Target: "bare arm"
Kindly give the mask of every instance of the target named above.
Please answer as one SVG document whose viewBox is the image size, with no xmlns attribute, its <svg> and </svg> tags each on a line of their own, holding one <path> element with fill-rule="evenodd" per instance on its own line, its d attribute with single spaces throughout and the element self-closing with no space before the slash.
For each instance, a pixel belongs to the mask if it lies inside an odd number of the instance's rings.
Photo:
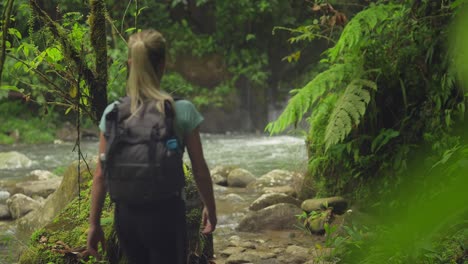
<svg viewBox="0 0 468 264">
<path fill-rule="evenodd" d="M 208 167 L 204 158 L 202 146 L 198 126 L 189 134 L 185 136 L 185 142 L 187 149 L 191 162 L 195 181 L 199 191 L 202 200 L 205 206 L 204 213 L 204 222 L 205 228 L 202 233 L 211 233 L 215 229 L 217 221 L 216 214 L 216 209 L 214 196 L 212 182 L 210 174 Z"/>
<path fill-rule="evenodd" d="M 100 158 L 97 164 L 96 170 L 93 176 L 93 181 L 91 195 L 91 204 L 90 221 L 90 225 L 93 226 L 100 225 L 100 218 L 105 197 L 106 193 L 105 189 L 104 178 Z M 99 149 L 99 154 L 105 153 L 106 140 L 101 132 L 100 136 Z"/>
<path fill-rule="evenodd" d="M 98 243 L 100 242 L 104 249 L 105 240 L 100 221 L 103 205 L 105 199 L 106 193 L 103 173 L 100 158 L 97 163 L 96 170 L 93 176 L 93 181 L 91 193 L 91 208 L 89 222 L 90 220 L 90 228 L 88 234 L 88 240 L 87 245 L 89 253 L 94 256 L 98 257 Z M 105 153 L 106 144 L 106 140 L 101 132 L 100 136 L 99 149 L 99 153 Z"/>
</svg>

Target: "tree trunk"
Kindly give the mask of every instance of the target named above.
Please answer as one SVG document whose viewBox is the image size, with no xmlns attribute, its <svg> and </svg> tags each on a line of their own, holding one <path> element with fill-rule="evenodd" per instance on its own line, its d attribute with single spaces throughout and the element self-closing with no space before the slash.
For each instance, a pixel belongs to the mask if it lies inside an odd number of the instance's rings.
<svg viewBox="0 0 468 264">
<path fill-rule="evenodd" d="M 6 54 L 6 44 L 8 33 L 9 26 L 10 22 L 10 18 L 14 0 L 8 0 L 7 4 L 3 13 L 2 19 L 3 21 L 1 46 L 0 61 L 0 85 L 1 87 L 2 80 L 2 76 L 4 65 Z"/>
<path fill-rule="evenodd" d="M 90 18 L 91 36 L 91 43 L 94 49 L 96 69 L 95 82 L 95 86 L 91 93 L 91 104 L 92 112 L 96 115 L 96 119 L 99 120 L 107 104 L 107 84 L 108 76 L 107 53 L 106 28 L 105 5 L 103 0 L 90 0 L 91 12 Z"/>
</svg>

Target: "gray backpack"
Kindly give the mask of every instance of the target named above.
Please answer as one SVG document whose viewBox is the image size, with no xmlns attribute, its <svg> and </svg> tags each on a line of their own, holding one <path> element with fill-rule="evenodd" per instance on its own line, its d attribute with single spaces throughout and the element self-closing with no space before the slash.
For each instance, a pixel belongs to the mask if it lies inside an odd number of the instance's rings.
<svg viewBox="0 0 468 264">
<path fill-rule="evenodd" d="M 120 101 L 106 117 L 106 131 L 105 136 L 107 141 L 104 168 L 107 188 L 112 201 L 127 204 L 141 204 L 154 202 L 180 195 L 185 184 L 183 168 L 183 148 L 179 142 L 174 129 L 175 113 L 170 102 L 165 100 L 165 117 L 156 109 L 154 101 L 145 102 L 137 113 L 131 117 L 130 108 L 130 97 L 124 97 Z"/>
</svg>

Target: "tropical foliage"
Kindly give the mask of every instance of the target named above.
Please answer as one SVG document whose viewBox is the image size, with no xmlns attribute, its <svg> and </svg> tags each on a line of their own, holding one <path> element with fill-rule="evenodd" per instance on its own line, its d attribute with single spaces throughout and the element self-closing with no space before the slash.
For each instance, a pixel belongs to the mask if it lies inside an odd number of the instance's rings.
<svg viewBox="0 0 468 264">
<path fill-rule="evenodd" d="M 309 169 L 300 195 L 304 198 L 313 196 L 344 195 L 352 199 L 358 208 L 375 217 L 372 221 L 349 222 L 339 228 L 326 226 L 326 246 L 337 249 L 325 260 L 341 263 L 466 263 L 466 240 L 467 235 L 466 214 L 468 209 L 462 190 L 466 184 L 467 145 L 465 108 L 468 71 L 466 67 L 466 18 L 466 1 L 376 1 L 355 14 L 336 36 L 332 35 L 333 46 L 325 52 L 321 64 L 324 69 L 302 88 L 293 90 L 287 107 L 279 118 L 266 127 L 272 134 L 284 131 L 292 125 L 299 126 L 307 122 L 307 145 L 309 153 Z M 288 30 L 296 35 L 292 39 L 306 42 L 324 37 L 322 31 L 335 23 L 321 23 L 319 27 L 309 27 L 310 31 L 302 31 L 303 27 Z M 312 8 L 323 21 L 323 9 L 334 10 L 335 22 L 338 12 L 326 1 L 316 1 Z M 292 53 L 288 58 L 300 61 L 300 54 Z"/>
<path fill-rule="evenodd" d="M 434 155 L 441 155 L 444 150 L 459 143 L 459 138 L 450 134 L 455 123 L 464 119 L 465 99 L 461 86 L 456 84 L 456 75 L 451 66 L 447 40 L 449 35 L 448 27 L 456 9 L 455 1 L 451 6 L 442 1 L 377 1 L 356 14 L 343 28 L 334 45 L 325 52 L 321 64 L 326 68 L 303 87 L 292 91 L 292 96 L 285 110 L 277 120 L 266 127 L 269 132 L 278 133 L 305 119 L 309 126 L 307 134 L 310 182 L 318 186 L 319 195 L 344 193 L 355 197 L 364 196 L 367 190 L 358 188 L 374 180 L 384 180 L 387 184 L 396 183 L 404 177 L 405 170 L 412 154 L 423 150 L 424 141 L 435 151 Z M 317 35 L 330 24 L 325 24 L 316 29 Z M 310 196 L 309 188 L 305 188 L 303 195 Z M 320 10 L 321 6 L 316 4 L 313 9 Z"/>
</svg>

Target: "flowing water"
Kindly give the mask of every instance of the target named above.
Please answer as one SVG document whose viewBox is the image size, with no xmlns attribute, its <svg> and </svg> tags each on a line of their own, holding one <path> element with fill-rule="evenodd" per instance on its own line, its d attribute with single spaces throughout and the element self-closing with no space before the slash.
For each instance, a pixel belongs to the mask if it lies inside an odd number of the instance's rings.
<svg viewBox="0 0 468 264">
<path fill-rule="evenodd" d="M 205 158 L 210 168 L 219 165 L 233 165 L 250 170 L 257 178 L 274 169 L 283 169 L 295 171 L 303 171 L 306 165 L 306 153 L 303 139 L 287 136 L 278 136 L 272 137 L 253 135 L 220 135 L 202 134 L 202 140 Z M 77 152 L 73 150 L 75 144 L 69 143 L 61 144 L 31 145 L 9 146 L 0 146 L 0 152 L 17 151 L 24 154 L 33 161 L 33 165 L 27 169 L 5 170 L 0 170 L 0 180 L 11 179 L 21 180 L 32 170 L 37 169 L 53 171 L 68 166 L 72 161 L 77 159 Z M 237 223 L 247 212 L 247 205 L 259 195 L 250 193 L 243 189 L 226 188 L 216 187 L 215 194 L 217 199 L 219 224 L 217 234 L 228 236 L 234 233 L 234 229 Z M 94 157 L 97 153 L 98 143 L 94 141 L 86 141 L 81 143 L 81 151 L 86 158 Z M 0 222 L 0 237 L 10 237 L 14 235 L 13 226 Z M 243 201 L 233 204 L 222 199 L 227 193 L 234 193 L 243 197 Z M 0 239 L 0 255 L 6 251 L 2 249 L 2 243 Z"/>
<path fill-rule="evenodd" d="M 299 138 L 287 136 L 277 136 L 273 137 L 250 135 L 220 135 L 202 134 L 202 140 L 205 158 L 210 168 L 216 165 L 235 165 L 248 170 L 258 177 L 274 169 L 282 168 L 289 170 L 301 170 L 304 166 L 306 154 L 305 153 L 304 140 Z M 72 143 L 64 143 L 62 144 L 24 145 L 14 146 L 0 146 L 0 152 L 17 151 L 24 154 L 33 161 L 33 165 L 29 168 L 25 169 L 7 170 L 0 170 L 0 179 L 10 178 L 14 178 L 18 179 L 24 177 L 30 171 L 36 169 L 49 170 L 53 171 L 55 168 L 66 166 L 77 159 L 77 152 Z M 81 143 L 81 150 L 84 156 L 89 158 L 97 155 L 98 145 L 96 141 L 85 141 Z"/>
</svg>

